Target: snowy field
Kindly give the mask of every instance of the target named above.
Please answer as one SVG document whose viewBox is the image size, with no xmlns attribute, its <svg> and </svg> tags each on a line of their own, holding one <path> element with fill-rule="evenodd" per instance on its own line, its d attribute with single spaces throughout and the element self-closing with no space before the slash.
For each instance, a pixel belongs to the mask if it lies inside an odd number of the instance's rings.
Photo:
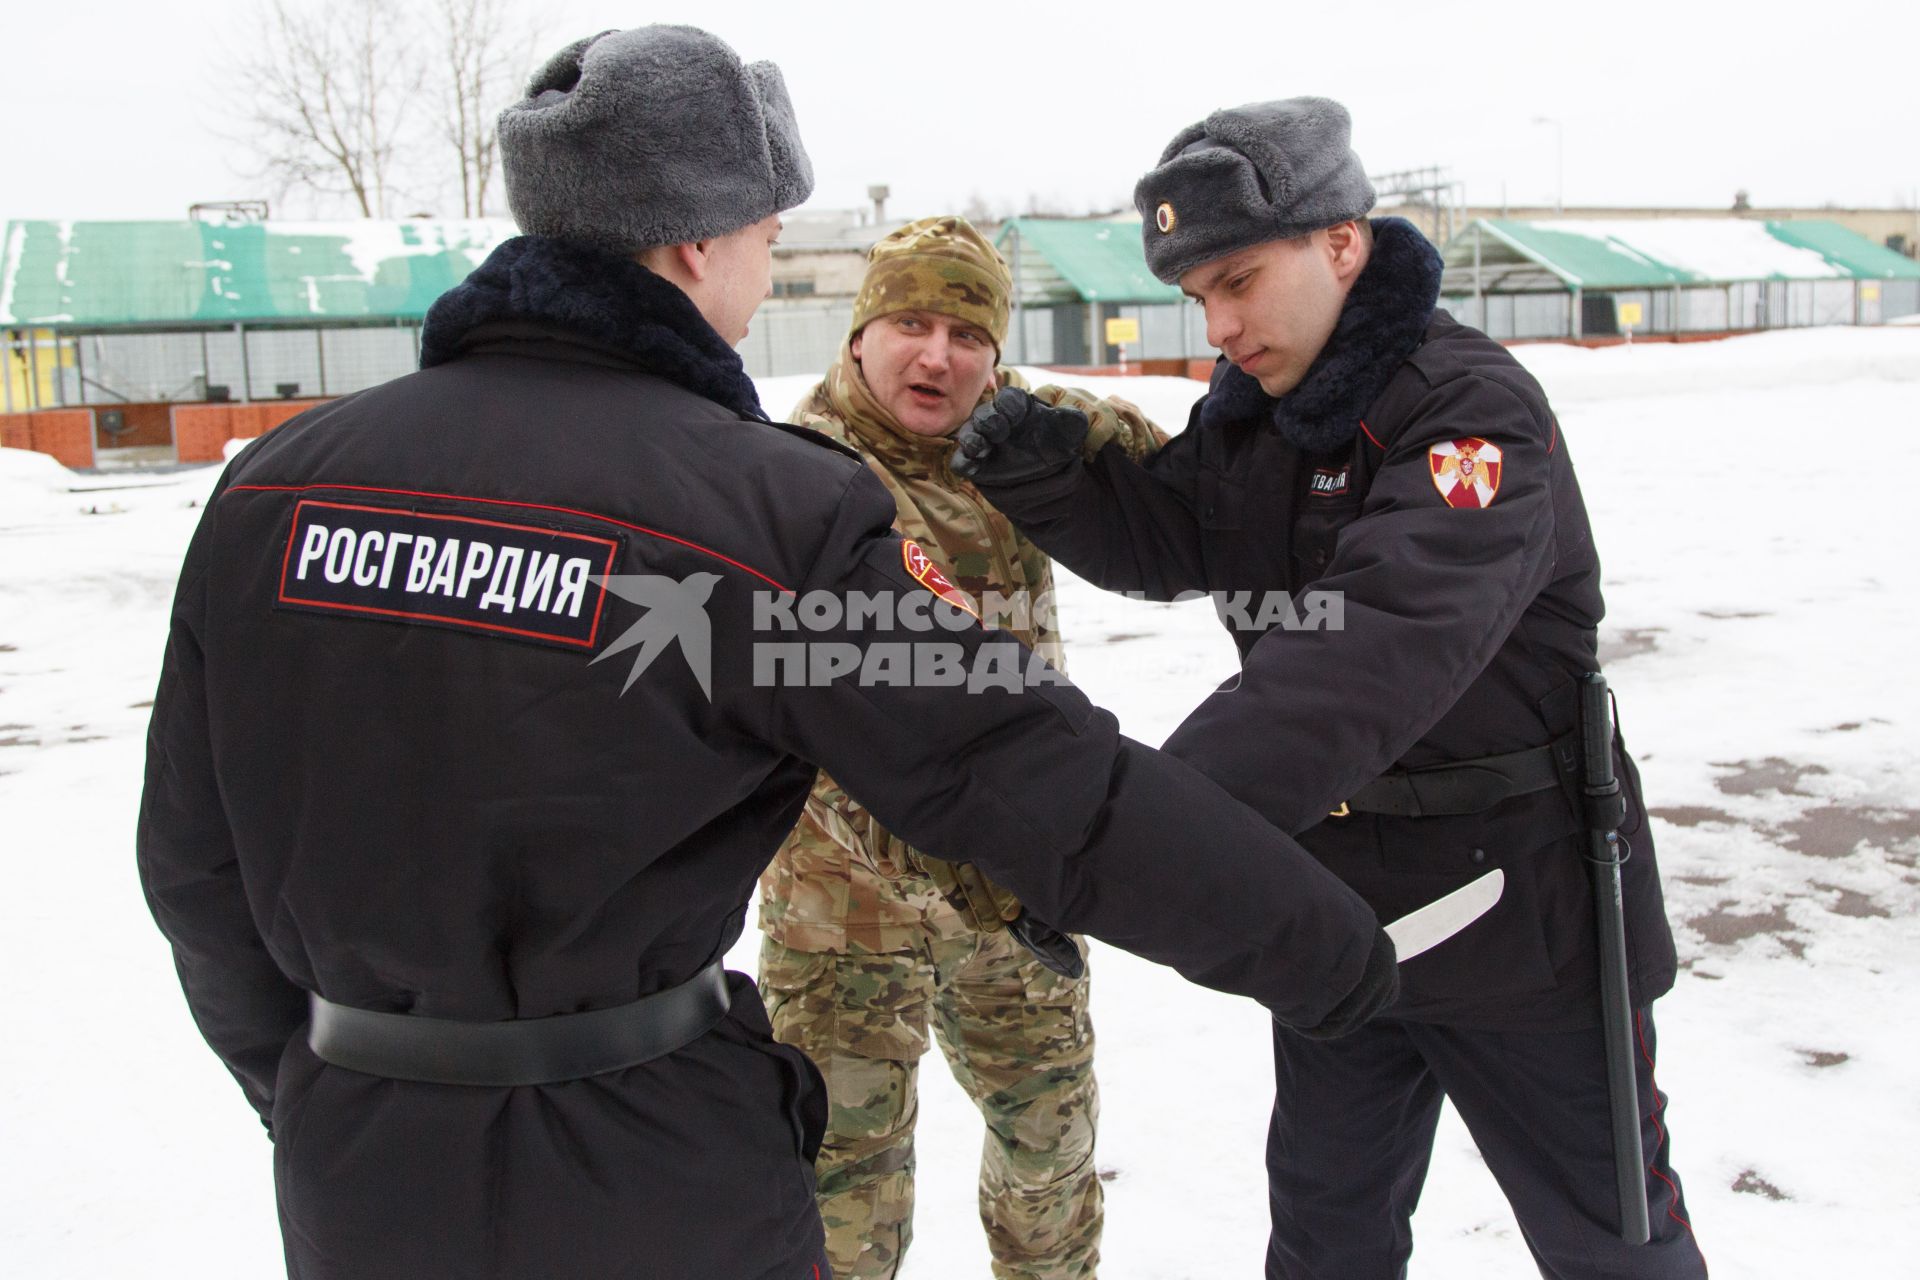
<svg viewBox="0 0 1920 1280">
<path fill-rule="evenodd" d="M 1657 1009 L 1674 1153 L 1707 1257 L 1720 1277 L 1919 1275 L 1920 1014 L 1920 682 L 1911 674 L 1920 603 L 1914 512 L 1920 464 L 1920 327 L 1780 333 L 1704 345 L 1520 349 L 1553 397 L 1582 476 L 1606 571 L 1605 654 L 1655 817 L 1684 973 Z M 196 1035 L 133 875 L 132 838 L 147 718 L 175 573 L 215 469 L 177 473 L 158 486 L 116 489 L 11 449 L 0 454 L 0 955 L 9 1012 L 0 1039 L 0 1273 L 23 1280 L 260 1280 L 280 1273 L 267 1143 L 234 1086 Z M 1264 1014 L 1104 947 L 1093 959 L 1103 1117 L 1098 1160 L 1108 1184 L 1108 1280 L 1207 1280 L 1258 1276 L 1266 1232 L 1262 1150 L 1271 1079 Z M 1234 661 L 1207 607 L 1128 603 L 1069 580 L 1061 606 L 1074 676 L 1137 737 L 1158 743 Z M 923 1065 L 918 1232 L 907 1280 L 974 1280 L 989 1273 L 971 1191 L 981 1126 L 937 1059 Z M 1448 1117 L 1416 1225 L 1415 1277 L 1518 1280 L 1535 1274 L 1508 1211 L 1462 1130 Z M 1082 379 L 1179 427 L 1198 385 L 1170 379 Z M 782 414 L 808 380 L 763 382 L 768 409 Z M 748 931 L 732 961 L 750 970 L 756 935 Z"/>
</svg>

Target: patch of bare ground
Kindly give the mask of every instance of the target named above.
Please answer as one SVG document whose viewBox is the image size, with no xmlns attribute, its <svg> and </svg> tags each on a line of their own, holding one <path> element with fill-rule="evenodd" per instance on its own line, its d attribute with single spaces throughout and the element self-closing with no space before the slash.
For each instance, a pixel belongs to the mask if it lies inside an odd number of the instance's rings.
<svg viewBox="0 0 1920 1280">
<path fill-rule="evenodd" d="M 1691 828 L 1711 824 L 1738 824 L 1740 820 L 1726 811 L 1708 806 L 1676 806 L 1664 808 L 1654 808 L 1649 810 L 1650 815 L 1678 827 Z"/>
<path fill-rule="evenodd" d="M 1784 905 L 1776 905 L 1764 911 L 1740 911 L 1735 900 L 1724 900 L 1712 910 L 1689 918 L 1686 923 L 1712 945 L 1731 946 L 1761 936 L 1771 937 L 1796 958 L 1804 957 L 1805 944 L 1793 935 L 1802 932 L 1788 916 Z"/>
<path fill-rule="evenodd" d="M 1832 859 L 1849 856 L 1861 843 L 1870 843 L 1897 856 L 1920 843 L 1920 810 L 1823 805 L 1808 810 L 1786 825 L 1788 846 L 1798 852 L 1815 857 Z M 1894 861 L 1910 866 L 1914 863 L 1911 857 L 1895 856 Z"/>
<path fill-rule="evenodd" d="M 1884 907 L 1871 895 L 1838 886 L 1814 882 L 1811 887 L 1819 891 L 1836 895 L 1835 900 L 1827 904 L 1827 909 L 1834 914 L 1852 918 L 1891 918 L 1892 913 Z"/>
<path fill-rule="evenodd" d="M 1801 764 L 1777 757 L 1768 757 L 1763 759 L 1725 762 L 1710 762 L 1714 767 L 1730 769 L 1736 772 L 1715 780 L 1715 786 L 1725 794 L 1740 796 L 1752 796 L 1768 790 L 1782 794 L 1802 796 L 1811 794 L 1800 788 L 1800 783 L 1807 777 L 1825 775 L 1828 771 L 1821 766 Z"/>
</svg>

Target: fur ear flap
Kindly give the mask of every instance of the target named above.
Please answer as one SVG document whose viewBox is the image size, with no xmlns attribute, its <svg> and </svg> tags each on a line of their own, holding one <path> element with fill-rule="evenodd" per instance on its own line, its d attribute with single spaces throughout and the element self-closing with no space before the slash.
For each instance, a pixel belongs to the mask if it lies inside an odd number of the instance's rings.
<svg viewBox="0 0 1920 1280">
<path fill-rule="evenodd" d="M 1250 109 L 1215 111 L 1204 123 L 1204 128 L 1214 139 L 1240 153 L 1253 162 L 1251 166 L 1263 203 L 1284 208 L 1293 204 L 1297 185 L 1294 179 L 1293 158 L 1288 151 L 1272 144 L 1257 125 L 1246 120 Z"/>
<path fill-rule="evenodd" d="M 1292 100 L 1284 104 L 1258 104 L 1214 113 L 1205 124 L 1211 134 L 1251 159 L 1271 202 L 1282 212 L 1300 203 L 1307 203 L 1327 185 L 1340 180 L 1348 167 L 1350 127 L 1343 107 L 1309 98 Z"/>
<path fill-rule="evenodd" d="M 763 61 L 749 64 L 744 68 L 760 104 L 769 155 L 775 206 L 781 210 L 801 203 L 812 190 L 814 178 L 809 159 L 802 145 L 791 101 L 781 73 L 775 63 Z"/>
<path fill-rule="evenodd" d="M 1203 122 L 1188 127 L 1175 136 L 1163 151 L 1158 164 L 1165 165 L 1187 147 L 1207 136 L 1207 123 Z"/>
<path fill-rule="evenodd" d="M 780 68 L 769 61 L 747 62 L 747 72 L 760 99 L 760 119 L 766 123 L 766 149 L 774 170 L 774 206 L 789 210 L 814 190 L 814 167 L 801 143 L 801 125 L 793 117 L 793 100 L 787 96 L 787 84 L 780 74 Z"/>
<path fill-rule="evenodd" d="M 577 41 L 556 53 L 535 73 L 529 83 L 526 94 L 527 98 L 536 98 L 544 92 L 571 92 L 581 79 L 581 67 L 587 49 L 596 41 L 613 32 L 609 30 Z"/>
</svg>

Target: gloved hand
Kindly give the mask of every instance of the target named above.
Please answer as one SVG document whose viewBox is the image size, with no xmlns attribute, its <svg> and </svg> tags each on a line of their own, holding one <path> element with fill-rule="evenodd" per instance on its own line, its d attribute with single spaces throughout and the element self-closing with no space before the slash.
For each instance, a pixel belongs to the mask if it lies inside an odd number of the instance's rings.
<svg viewBox="0 0 1920 1280">
<path fill-rule="evenodd" d="M 1080 458 L 1080 450 L 1090 428 L 1086 415 L 1077 409 L 1048 406 L 1017 387 L 1001 389 L 990 403 L 979 407 L 959 429 L 951 465 L 954 473 L 972 480 L 1011 485 L 1057 473 Z"/>
<path fill-rule="evenodd" d="M 1074 939 L 1035 917 L 1023 907 L 1018 915 L 1006 924 L 1009 933 L 1033 954 L 1040 964 L 1055 973 L 1076 980 L 1085 973 L 1085 961 Z"/>
<path fill-rule="evenodd" d="M 1304 1036 L 1317 1040 L 1334 1039 L 1356 1030 L 1397 996 L 1399 984 L 1396 950 L 1391 939 L 1382 929 L 1378 929 L 1360 982 L 1316 1026 L 1292 1028 Z"/>
</svg>

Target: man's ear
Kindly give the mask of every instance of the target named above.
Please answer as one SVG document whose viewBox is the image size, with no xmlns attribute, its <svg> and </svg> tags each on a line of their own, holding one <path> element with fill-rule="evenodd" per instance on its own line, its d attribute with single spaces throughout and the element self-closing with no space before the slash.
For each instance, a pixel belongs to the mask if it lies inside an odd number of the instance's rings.
<svg viewBox="0 0 1920 1280">
<path fill-rule="evenodd" d="M 1365 265 L 1367 244 L 1357 222 L 1350 219 L 1325 229 L 1330 260 L 1337 279 L 1343 282 L 1353 279 Z"/>
<path fill-rule="evenodd" d="M 679 243 L 671 246 L 677 262 L 693 282 L 704 282 L 709 272 L 713 245 L 713 240 Z"/>
<path fill-rule="evenodd" d="M 852 356 L 858 363 L 862 357 L 862 341 L 864 334 L 864 328 L 860 333 L 856 333 L 851 339 L 849 348 Z"/>
</svg>

